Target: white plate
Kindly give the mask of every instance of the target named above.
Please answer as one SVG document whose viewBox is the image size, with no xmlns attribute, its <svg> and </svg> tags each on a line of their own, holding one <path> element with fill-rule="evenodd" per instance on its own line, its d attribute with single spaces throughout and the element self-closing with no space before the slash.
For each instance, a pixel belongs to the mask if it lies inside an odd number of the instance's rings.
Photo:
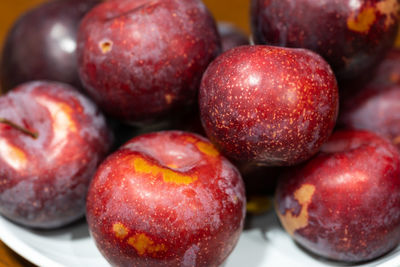
<svg viewBox="0 0 400 267">
<path fill-rule="evenodd" d="M 32 231 L 16 225 L 0 216 L 0 239 L 12 249 L 28 260 L 37 265 L 45 267 L 59 267 L 63 266 L 74 267 L 84 266 L 85 267 L 96 267 L 109 266 L 109 264 L 102 258 L 88 232 L 87 224 L 83 221 L 66 228 L 54 231 Z M 229 257 L 223 267 L 242 267 L 289 266 L 293 267 L 300 266 L 314 267 L 331 266 L 344 266 L 337 263 L 329 262 L 314 257 L 300 249 L 281 228 L 274 214 L 271 212 L 263 216 L 258 218 L 252 222 L 253 229 L 245 231 L 242 235 L 234 251 Z M 400 247 L 399 247 L 384 257 L 370 263 L 357 266 L 376 266 L 387 267 L 391 266 L 396 267 L 400 266 Z"/>
</svg>

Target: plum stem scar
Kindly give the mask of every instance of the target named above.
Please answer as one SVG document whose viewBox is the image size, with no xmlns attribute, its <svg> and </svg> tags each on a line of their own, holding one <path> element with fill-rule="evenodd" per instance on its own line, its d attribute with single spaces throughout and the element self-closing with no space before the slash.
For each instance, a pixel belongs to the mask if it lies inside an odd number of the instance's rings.
<svg viewBox="0 0 400 267">
<path fill-rule="evenodd" d="M 9 120 L 4 118 L 0 118 L 0 123 L 2 123 L 10 126 L 15 129 L 20 131 L 25 134 L 30 136 L 35 139 L 39 138 L 38 137 L 38 133 L 36 132 L 31 131 L 21 126 L 20 126 Z"/>
</svg>

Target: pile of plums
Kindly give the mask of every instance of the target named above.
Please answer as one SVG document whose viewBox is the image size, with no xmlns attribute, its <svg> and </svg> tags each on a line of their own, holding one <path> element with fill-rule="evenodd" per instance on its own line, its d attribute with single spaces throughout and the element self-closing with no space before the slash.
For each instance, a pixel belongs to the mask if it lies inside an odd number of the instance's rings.
<svg viewBox="0 0 400 267">
<path fill-rule="evenodd" d="M 252 46 L 244 34 L 230 24 L 217 24 L 201 0 L 58 0 L 47 2 L 23 15 L 12 28 L 4 45 L 1 63 L 0 132 L 0 213 L 9 220 L 27 227 L 47 229 L 65 226 L 85 215 L 93 238 L 102 255 L 114 266 L 220 266 L 233 250 L 243 229 L 246 211 L 251 212 L 251 197 L 275 191 L 275 210 L 283 227 L 299 245 L 314 254 L 342 262 L 363 262 L 381 256 L 400 244 L 400 54 L 393 46 L 399 26 L 400 1 L 396 0 L 251 0 Z"/>
</svg>

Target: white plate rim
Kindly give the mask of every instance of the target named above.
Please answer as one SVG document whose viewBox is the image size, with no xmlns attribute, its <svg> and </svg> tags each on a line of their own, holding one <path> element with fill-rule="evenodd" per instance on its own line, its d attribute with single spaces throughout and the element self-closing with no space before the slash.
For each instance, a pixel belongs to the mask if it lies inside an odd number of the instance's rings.
<svg viewBox="0 0 400 267">
<path fill-rule="evenodd" d="M 23 242 L 23 241 L 19 239 L 10 232 L 6 231 L 0 231 L 0 239 L 11 249 L 16 253 L 24 258 L 28 261 L 36 265 L 46 267 L 64 267 L 56 262 L 43 255 Z M 3 222 L 3 220 L 7 220 L 1 216 L 0 221 L 0 228 L 3 229 L 6 227 Z"/>
</svg>

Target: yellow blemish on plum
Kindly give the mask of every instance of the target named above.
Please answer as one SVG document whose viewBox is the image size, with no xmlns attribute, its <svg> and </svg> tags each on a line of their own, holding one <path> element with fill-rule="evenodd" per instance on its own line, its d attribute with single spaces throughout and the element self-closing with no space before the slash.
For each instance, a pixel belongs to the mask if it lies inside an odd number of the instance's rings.
<svg viewBox="0 0 400 267">
<path fill-rule="evenodd" d="M 112 49 L 113 43 L 110 41 L 104 41 L 99 44 L 101 50 L 103 54 L 105 54 L 111 51 Z"/>
<path fill-rule="evenodd" d="M 8 164 L 13 168 L 16 170 L 19 170 L 25 168 L 27 164 L 27 159 L 26 155 L 22 150 L 17 147 L 12 145 L 4 139 L 0 139 L 0 154 L 3 159 Z"/>
<path fill-rule="evenodd" d="M 178 165 L 171 163 L 172 164 L 167 164 L 168 167 L 173 169 L 177 169 L 178 167 Z"/>
<path fill-rule="evenodd" d="M 311 202 L 312 197 L 315 191 L 315 185 L 305 184 L 298 189 L 294 193 L 294 197 L 298 202 L 301 207 L 301 211 L 300 211 L 299 215 L 293 215 L 293 210 L 287 211 L 284 215 L 279 212 L 277 212 L 281 222 L 286 231 L 292 236 L 296 230 L 306 227 L 308 224 L 308 207 Z"/>
<path fill-rule="evenodd" d="M 113 224 L 113 231 L 116 237 L 120 239 L 124 239 L 128 234 L 128 230 L 123 224 L 118 222 Z"/>
<path fill-rule="evenodd" d="M 179 185 L 187 185 L 192 183 L 197 180 L 197 176 L 193 176 L 183 175 L 177 172 L 170 169 L 157 166 L 147 162 L 147 161 L 142 158 L 135 158 L 133 161 L 134 169 L 135 167 L 136 172 L 141 173 L 150 174 L 154 176 L 156 176 L 160 174 L 162 175 L 164 181 L 168 183 L 173 183 Z"/>
<path fill-rule="evenodd" d="M 168 250 L 164 244 L 155 244 L 155 243 L 151 238 L 146 235 L 142 233 L 140 233 L 133 236 L 128 239 L 128 244 L 135 248 L 135 249 L 140 256 L 145 254 L 146 253 L 150 254 L 154 254 L 158 252 L 164 252 Z"/>
<path fill-rule="evenodd" d="M 385 1 L 380 1 L 380 2 L 376 4 L 377 9 L 380 13 L 385 15 L 386 17 L 385 22 L 385 26 L 388 27 L 392 25 L 395 21 L 394 18 L 398 17 L 399 15 L 399 4 L 398 0 L 383 0 Z"/>
<path fill-rule="evenodd" d="M 185 136 L 185 141 L 190 142 L 188 143 L 193 143 L 197 142 L 197 139 L 194 138 L 190 136 Z"/>
<path fill-rule="evenodd" d="M 357 15 L 353 13 L 352 14 L 348 19 L 347 21 L 347 25 L 349 29 L 357 32 L 364 33 L 368 33 L 373 23 L 375 22 L 376 18 L 375 9 L 371 7 L 368 7 L 364 9 Z"/>
<path fill-rule="evenodd" d="M 219 151 L 210 143 L 200 141 L 196 143 L 197 148 L 202 152 L 207 155 L 210 156 L 215 157 L 219 156 Z"/>
</svg>

